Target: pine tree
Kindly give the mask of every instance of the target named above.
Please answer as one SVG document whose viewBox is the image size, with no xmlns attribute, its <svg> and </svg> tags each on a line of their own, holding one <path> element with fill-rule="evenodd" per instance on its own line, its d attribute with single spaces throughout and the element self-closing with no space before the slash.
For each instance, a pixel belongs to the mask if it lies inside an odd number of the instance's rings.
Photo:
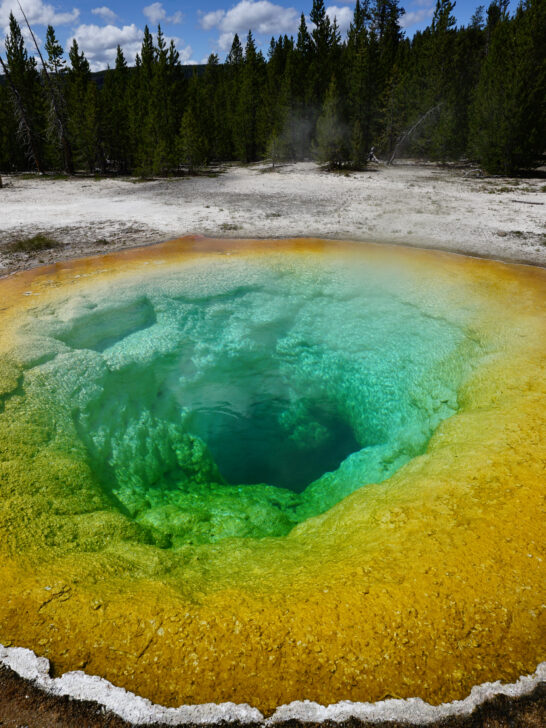
<svg viewBox="0 0 546 728">
<path fill-rule="evenodd" d="M 437 0 L 431 26 L 432 38 L 432 54 L 431 59 L 435 85 L 436 98 L 441 99 L 445 97 L 451 76 L 451 63 L 455 39 L 454 31 L 456 20 L 452 13 L 456 3 L 451 0 Z"/>
<path fill-rule="evenodd" d="M 128 100 L 129 74 L 125 57 L 120 46 L 118 44 L 116 54 L 115 68 L 107 71 L 101 96 L 103 142 L 106 161 L 110 168 L 118 172 L 127 173 L 131 167 L 130 150 L 129 109 Z"/>
<path fill-rule="evenodd" d="M 456 135 L 456 118 L 454 108 L 456 99 L 453 72 L 453 64 L 456 44 L 455 19 L 452 13 L 456 3 L 451 0 L 437 0 L 431 26 L 431 47 L 429 73 L 429 82 L 431 94 L 430 101 L 430 107 L 439 106 L 439 113 L 434 121 L 434 126 L 431 131 L 428 149 L 429 155 L 433 158 L 438 158 L 444 161 L 454 155 L 453 141 Z"/>
<path fill-rule="evenodd" d="M 132 101 L 131 106 L 131 129 L 134 148 L 134 159 L 135 171 L 142 175 L 150 174 L 153 164 L 153 152 L 154 148 L 153 129 L 149 116 L 155 60 L 155 51 L 153 37 L 147 25 L 145 25 L 140 54 L 137 58 L 133 84 L 131 90 Z"/>
<path fill-rule="evenodd" d="M 45 151 L 43 141 L 45 134 L 46 123 L 45 116 L 45 103 L 39 77 L 34 58 L 28 56 L 19 24 L 11 12 L 9 18 L 9 33 L 5 40 L 6 56 L 6 64 L 2 63 L 6 74 L 11 92 L 12 102 L 18 121 L 18 129 L 19 135 L 25 155 L 32 161 L 38 171 L 43 171 Z"/>
<path fill-rule="evenodd" d="M 412 42 L 404 39 L 400 44 L 397 55 L 397 61 L 392 72 L 390 82 L 384 92 L 384 104 L 381 122 L 381 128 L 379 145 L 382 151 L 390 159 L 398 141 L 410 124 L 414 116 L 423 106 L 422 96 L 424 92 L 423 87 L 424 70 L 421 69 L 422 60 L 420 51 L 414 51 Z M 422 34 L 416 33 L 417 39 L 416 48 L 419 48 L 419 40 Z"/>
<path fill-rule="evenodd" d="M 234 36 L 231 48 L 226 60 L 225 95 L 225 100 L 226 104 L 224 117 L 226 126 L 229 131 L 229 158 L 236 158 L 235 145 L 235 138 L 237 134 L 237 118 L 239 107 L 239 99 L 241 83 L 241 78 L 244 59 L 244 55 L 243 48 L 237 33 Z"/>
<path fill-rule="evenodd" d="M 170 40 L 167 58 L 166 70 L 167 82 L 167 93 L 169 101 L 168 132 L 169 144 L 173 145 L 179 130 L 179 124 L 185 108 L 187 85 L 187 80 L 185 79 L 180 59 L 180 55 L 172 39 Z M 171 162 L 175 159 L 171 154 Z"/>
<path fill-rule="evenodd" d="M 516 106 L 518 111 L 514 144 L 514 167 L 521 169 L 538 166 L 545 150 L 546 128 L 546 3 L 542 0 L 526 0 L 517 10 L 514 20 L 515 44 L 516 42 L 515 84 Z"/>
<path fill-rule="evenodd" d="M 470 25 L 469 27 L 480 31 L 484 29 L 484 13 L 485 9 L 483 5 L 479 5 L 474 12 L 471 18 Z"/>
<path fill-rule="evenodd" d="M 403 37 L 400 21 L 405 12 L 399 5 L 399 0 L 375 0 L 375 4 L 372 10 L 372 21 L 371 26 L 376 35 L 379 49 L 381 78 L 383 88 L 388 84 L 395 61 L 399 45 Z"/>
<path fill-rule="evenodd" d="M 154 173 L 165 173 L 172 167 L 175 136 L 175 129 L 171 128 L 170 120 L 172 115 L 171 108 L 172 97 L 169 86 L 169 54 L 161 27 L 158 25 L 157 38 L 157 45 L 154 49 L 155 53 L 148 103 L 148 112 L 145 132 L 147 149 L 147 168 Z"/>
<path fill-rule="evenodd" d="M 351 155 L 352 163 L 355 168 L 361 168 L 366 165 L 369 153 L 374 141 L 379 134 L 379 128 L 381 93 L 380 79 L 378 75 L 380 57 L 377 38 L 373 30 L 368 31 L 369 16 L 367 6 L 363 6 L 357 0 L 352 23 L 349 29 L 346 64 L 348 107 L 348 112 L 351 128 Z"/>
<path fill-rule="evenodd" d="M 53 27 L 49 25 L 46 32 L 45 48 L 48 59 L 46 63 L 41 55 L 45 85 L 49 103 L 48 126 L 48 134 L 54 145 L 59 148 L 63 161 L 64 170 L 69 174 L 74 174 L 72 146 L 69 130 L 68 115 L 64 78 L 65 68 L 66 63 L 63 57 L 64 51 L 57 39 Z"/>
<path fill-rule="evenodd" d="M 24 47 L 23 36 L 12 15 L 6 45 L 5 86 L 0 87 L 0 168 L 27 168 L 29 158 L 39 170 L 45 165 L 69 168 L 61 131 L 65 120 L 77 165 L 89 168 L 165 174 L 182 162 L 193 169 L 212 160 L 252 161 L 266 154 L 274 160 L 309 157 L 313 135 L 318 158 L 332 166 L 350 162 L 358 168 L 364 165 L 373 144 L 389 155 L 405 153 L 443 159 L 457 159 L 468 151 L 488 170 L 508 172 L 540 162 L 546 131 L 544 118 L 546 25 L 544 0 L 523 0 L 514 16 L 510 18 L 507 0 L 495 0 L 486 11 L 478 7 L 467 27 L 455 28 L 454 0 L 438 0 L 430 26 L 405 39 L 400 23 L 403 12 L 398 0 L 357 0 L 346 44 L 341 41 L 337 20 L 329 21 L 324 0 L 314 0 L 311 11 L 312 30 L 302 14 L 296 40 L 283 36 L 271 40 L 267 63 L 249 33 L 244 50 L 236 34 L 224 65 L 212 54 L 204 72 L 200 68 L 186 81 L 175 44 L 166 42 L 160 27 L 155 41 L 147 26 L 133 70 L 128 68 L 121 48 L 117 49 L 115 69 L 107 69 L 102 86 L 94 85 L 88 62 L 75 41 L 69 51 L 70 65 L 66 70 L 61 46 L 51 25 L 47 28 L 42 74 Z"/>
<path fill-rule="evenodd" d="M 352 158 L 354 166 L 361 169 L 367 161 L 370 151 L 380 136 L 381 108 L 381 91 L 380 80 L 378 76 L 379 58 L 379 50 L 376 36 L 372 30 L 356 50 L 350 68 L 350 93 L 352 128 Z"/>
<path fill-rule="evenodd" d="M 272 133 L 278 135 L 282 129 L 283 102 L 281 102 L 282 82 L 288 57 L 293 51 L 293 40 L 281 36 L 276 40 L 272 38 L 270 44 L 264 82 L 262 86 L 262 94 L 257 113 L 258 117 L 257 124 L 258 145 L 260 149 L 267 149 Z"/>
<path fill-rule="evenodd" d="M 319 108 L 323 103 L 328 85 L 336 69 L 333 63 L 333 49 L 335 48 L 337 54 L 337 47 L 338 38 L 334 35 L 332 26 L 326 12 L 323 0 L 314 0 L 310 14 L 310 20 L 315 26 L 311 34 L 312 39 L 307 94 L 307 102 L 310 106 L 314 105 Z"/>
<path fill-rule="evenodd" d="M 226 63 L 230 65 L 235 67 L 239 67 L 242 65 L 244 56 L 243 53 L 243 48 L 238 35 L 237 32 L 234 37 L 230 51 L 226 60 Z"/>
<path fill-rule="evenodd" d="M 96 84 L 91 80 L 86 87 L 83 111 L 83 124 L 80 135 L 81 145 L 81 149 L 88 171 L 92 174 L 98 167 L 104 174 L 105 168 L 105 161 L 101 142 L 102 134 L 98 90 Z"/>
<path fill-rule="evenodd" d="M 309 156 L 311 152 L 311 143 L 316 117 L 316 107 L 309 100 L 311 96 L 313 46 L 313 42 L 308 30 L 304 14 L 301 15 L 296 44 L 293 53 L 288 56 L 282 83 L 283 91 L 283 107 L 281 111 L 284 118 L 283 134 L 284 142 L 284 152 L 288 158 L 300 160 Z"/>
<path fill-rule="evenodd" d="M 520 6 L 514 19 L 509 19 L 501 8 L 499 13 L 488 12 L 489 19 L 495 18 L 489 38 L 489 47 L 481 72 L 473 104 L 470 137 L 470 151 L 488 172 L 508 174 L 536 163 L 543 151 L 546 132 L 546 115 L 544 101 L 546 97 L 546 61 L 544 51 L 546 44 L 546 9 L 543 0 L 528 0 L 525 6 Z"/>
<path fill-rule="evenodd" d="M 455 34 L 454 47 L 452 53 L 451 94 L 451 109 L 453 116 L 453 122 L 447 146 L 449 158 L 460 158 L 465 156 L 468 148 L 470 113 L 474 92 L 478 83 L 485 50 L 485 35 L 483 31 L 483 22 L 475 16 L 467 28 L 462 28 Z"/>
<path fill-rule="evenodd" d="M 178 151 L 180 162 L 184 165 L 188 167 L 190 173 L 193 173 L 205 163 L 206 159 L 205 142 L 200 132 L 199 126 L 193 110 L 191 106 L 184 114 L 182 118 L 177 144 Z"/>
<path fill-rule="evenodd" d="M 235 115 L 234 134 L 234 144 L 238 158 L 245 162 L 256 161 L 258 152 L 258 128 L 257 124 L 258 110 L 263 80 L 263 72 L 264 60 L 262 54 L 257 51 L 252 33 L 249 31 L 246 42 L 244 59 L 239 80 L 239 90 Z"/>
<path fill-rule="evenodd" d="M 69 78 L 73 79 L 79 77 L 88 80 L 90 75 L 90 67 L 83 51 L 80 53 L 77 41 L 74 38 L 69 53 L 69 58 L 71 65 L 69 72 Z"/>
<path fill-rule="evenodd" d="M 360 44 L 362 38 L 366 38 L 368 23 L 370 19 L 369 12 L 369 5 L 368 0 L 361 4 L 360 0 L 356 0 L 353 18 L 348 31 L 347 47 L 349 52 L 353 52 Z"/>
<path fill-rule="evenodd" d="M 50 72 L 57 77 L 61 76 L 66 70 L 66 62 L 64 58 L 64 50 L 60 43 L 57 40 L 54 28 L 50 25 L 48 25 L 46 33 L 45 49 L 48 57 L 47 65 Z"/>
<path fill-rule="evenodd" d="M 339 168 L 349 158 L 348 145 L 348 137 L 347 130 L 339 114 L 339 100 L 335 82 L 333 78 L 328 89 L 322 111 L 317 123 L 316 133 L 315 156 L 319 163 L 326 164 L 331 168 Z"/>
<path fill-rule="evenodd" d="M 280 87 L 271 110 L 272 122 L 265 146 L 267 158 L 271 160 L 273 165 L 279 161 L 299 160 L 303 159 L 310 149 L 310 124 L 305 116 L 300 101 L 295 93 L 294 88 L 293 64 L 297 62 L 295 53 L 291 51 L 288 55 Z"/>
<path fill-rule="evenodd" d="M 0 170 L 7 172 L 21 167 L 26 164 L 26 159 L 22 156 L 20 145 L 13 143 L 17 136 L 17 126 L 15 116 L 9 98 L 9 85 L 0 83 Z"/>
<path fill-rule="evenodd" d="M 90 66 L 83 52 L 81 52 L 75 38 L 69 51 L 70 66 L 67 72 L 67 80 L 66 91 L 68 111 L 68 124 L 70 136 L 72 140 L 75 163 L 80 166 L 85 166 L 89 169 L 94 168 L 94 162 L 89 159 L 89 149 L 85 131 L 87 123 L 86 117 L 87 99 L 87 89 L 91 77 Z"/>
<path fill-rule="evenodd" d="M 302 12 L 298 31 L 297 40 L 295 48 L 293 68 L 293 86 L 295 99 L 301 104 L 305 103 L 308 93 L 308 85 L 309 68 L 312 56 L 312 40 L 308 30 L 304 14 Z"/>
<path fill-rule="evenodd" d="M 189 99 L 195 98 L 201 113 L 200 129 L 205 143 L 207 160 L 214 160 L 218 161 L 230 159 L 232 155 L 232 139 L 231 128 L 228 123 L 226 111 L 229 107 L 228 98 L 229 91 L 226 82 L 226 68 L 220 65 L 218 56 L 212 53 L 208 58 L 206 67 L 202 79 L 195 76 L 190 85 Z M 198 94 L 199 86 L 201 90 Z"/>
</svg>

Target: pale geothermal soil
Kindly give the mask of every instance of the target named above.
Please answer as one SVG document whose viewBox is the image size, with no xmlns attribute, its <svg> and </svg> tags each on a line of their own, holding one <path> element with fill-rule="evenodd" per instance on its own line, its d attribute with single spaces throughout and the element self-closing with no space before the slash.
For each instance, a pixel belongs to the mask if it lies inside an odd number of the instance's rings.
<svg viewBox="0 0 546 728">
<path fill-rule="evenodd" d="M 216 237 L 316 237 L 402 243 L 422 247 L 441 248 L 477 256 L 544 265 L 546 261 L 546 177 L 523 179 L 475 176 L 473 169 L 400 162 L 392 166 L 376 165 L 361 173 L 327 173 L 311 162 L 283 166 L 273 171 L 266 165 L 230 166 L 217 175 L 140 181 L 126 178 L 96 179 L 84 176 L 68 180 L 27 176 L 6 177 L 6 187 L 0 191 L 0 275 L 65 258 L 164 240 L 187 234 L 200 234 Z M 42 232 L 62 242 L 63 247 L 37 253 L 9 252 L 10 243 Z"/>
</svg>

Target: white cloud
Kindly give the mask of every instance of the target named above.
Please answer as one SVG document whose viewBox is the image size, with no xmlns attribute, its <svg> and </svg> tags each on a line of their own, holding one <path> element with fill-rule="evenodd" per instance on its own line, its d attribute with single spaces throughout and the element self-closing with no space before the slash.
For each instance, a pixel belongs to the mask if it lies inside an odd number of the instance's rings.
<svg viewBox="0 0 546 728">
<path fill-rule="evenodd" d="M 326 13 L 332 23 L 336 17 L 339 29 L 342 35 L 346 34 L 354 15 L 354 10 L 348 7 L 340 7 L 334 5 L 326 8 Z"/>
<path fill-rule="evenodd" d="M 118 16 L 109 8 L 105 6 L 101 6 L 103 7 L 98 7 L 91 10 L 92 14 L 96 15 L 100 17 L 104 20 L 108 22 L 112 23 L 116 20 Z"/>
<path fill-rule="evenodd" d="M 423 8 L 419 10 L 406 12 L 404 16 L 403 15 L 400 21 L 401 28 L 407 28 L 419 23 L 421 23 L 427 20 L 432 17 L 434 9 L 432 6 L 427 8 Z"/>
<path fill-rule="evenodd" d="M 230 36 L 229 45 L 234 34 L 246 35 L 249 29 L 260 35 L 276 35 L 284 33 L 292 33 L 297 30 L 300 14 L 293 8 L 287 8 L 273 3 L 268 0 L 241 0 L 236 5 L 227 11 L 223 10 L 212 11 L 201 16 L 200 23 L 203 29 L 208 30 L 216 27 L 221 33 L 218 44 L 225 47 L 227 35 Z"/>
<path fill-rule="evenodd" d="M 166 12 L 160 2 L 155 2 L 150 5 L 143 8 L 143 13 L 145 16 L 151 23 L 156 24 L 165 19 L 166 15 Z"/>
<path fill-rule="evenodd" d="M 119 27 L 111 24 L 104 26 L 82 24 L 74 32 L 74 36 L 67 42 L 67 47 L 71 46 L 73 38 L 77 40 L 80 50 L 84 52 L 93 71 L 102 70 L 108 65 L 114 66 L 118 43 L 121 46 L 128 64 L 132 65 L 136 56 L 141 50 L 143 31 L 134 24 Z M 168 46 L 172 39 L 179 52 L 181 64 L 193 64 L 191 57 L 193 52 L 191 46 L 182 46 L 179 38 L 173 37 L 164 37 Z"/>
<path fill-rule="evenodd" d="M 151 24 L 156 25 L 162 22 L 172 24 L 177 24 L 182 23 L 183 15 L 179 10 L 169 17 L 161 2 L 153 2 L 151 5 L 144 7 L 142 12 Z"/>
<path fill-rule="evenodd" d="M 190 57 L 194 53 L 190 45 L 181 48 L 179 46 L 178 49 L 180 56 L 180 60 L 182 64 L 191 65 L 196 65 L 198 62 Z M 170 44 L 170 39 L 169 42 Z"/>
<path fill-rule="evenodd" d="M 268 0 L 241 0 L 229 10 L 218 9 L 201 15 L 200 24 L 204 30 L 216 29 L 220 31 L 217 41 L 218 48 L 223 51 L 228 50 L 231 46 L 233 35 L 237 33 L 244 38 L 250 28 L 256 35 L 267 36 L 283 34 L 294 34 L 297 30 L 300 19 L 300 13 L 291 7 L 287 8 L 273 3 Z M 342 35 L 346 33 L 353 18 L 354 10 L 346 5 L 335 5 L 327 8 L 326 13 L 332 22 L 336 16 L 338 25 Z M 351 4 L 354 0 L 339 0 L 339 2 Z M 309 21 L 308 26 L 311 30 L 313 26 Z"/>
<path fill-rule="evenodd" d="M 77 8 L 73 8 L 70 12 L 58 12 L 53 5 L 45 3 L 41 0 L 23 0 L 22 3 L 25 13 L 31 26 L 40 25 L 46 25 L 50 24 L 55 26 L 72 23 L 78 19 L 80 12 Z M 9 17 L 11 11 L 22 25 L 24 21 L 16 0 L 0 0 L 0 26 L 2 26 L 7 30 L 9 22 Z"/>
<path fill-rule="evenodd" d="M 140 51 L 143 33 L 135 24 L 127 25 L 120 27 L 110 24 L 103 26 L 92 24 L 83 24 L 75 29 L 73 38 L 68 39 L 67 46 L 70 47 L 74 38 L 77 40 L 80 50 L 84 52 L 93 70 L 101 70 L 108 64 L 113 65 L 115 60 L 117 45 L 121 46 L 129 65 L 133 62 L 136 53 Z"/>
<path fill-rule="evenodd" d="M 22 25 L 21 30 L 24 40 L 27 51 L 29 56 L 33 56 L 36 60 L 39 66 L 41 62 L 40 60 L 34 44 L 34 40 L 26 25 Z M 33 33 L 39 48 L 42 49 L 43 54 L 43 46 L 44 42 L 42 37 L 38 34 L 33 27 Z M 7 36 L 9 29 L 6 29 L 6 36 Z M 4 49 L 0 45 L 0 51 Z"/>
<path fill-rule="evenodd" d="M 220 9 L 220 10 L 213 11 L 206 14 L 201 17 L 200 23 L 203 29 L 208 30 L 215 27 L 219 26 L 226 14 L 225 10 Z"/>
<path fill-rule="evenodd" d="M 226 51 L 230 49 L 233 41 L 234 36 L 233 32 L 224 32 L 226 33 L 221 33 L 217 41 L 218 48 L 222 51 Z"/>
</svg>

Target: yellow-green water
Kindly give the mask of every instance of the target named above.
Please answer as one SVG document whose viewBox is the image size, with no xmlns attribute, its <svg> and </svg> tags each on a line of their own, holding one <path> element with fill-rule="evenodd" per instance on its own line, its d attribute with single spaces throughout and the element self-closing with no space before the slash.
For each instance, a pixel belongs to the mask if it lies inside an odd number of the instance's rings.
<svg viewBox="0 0 546 728">
<path fill-rule="evenodd" d="M 227 242 L 186 239 L 169 244 L 35 271 L 0 281 L 0 384 L 2 573 L 7 599 L 0 606 L 0 641 L 27 646 L 51 658 L 56 671 L 82 667 L 162 703 L 249 702 L 266 711 L 288 700 L 310 698 L 321 702 L 417 695 L 434 702 L 464 696 L 472 684 L 531 672 L 544 655 L 541 628 L 544 383 L 544 271 L 435 253 L 315 241 Z"/>
</svg>

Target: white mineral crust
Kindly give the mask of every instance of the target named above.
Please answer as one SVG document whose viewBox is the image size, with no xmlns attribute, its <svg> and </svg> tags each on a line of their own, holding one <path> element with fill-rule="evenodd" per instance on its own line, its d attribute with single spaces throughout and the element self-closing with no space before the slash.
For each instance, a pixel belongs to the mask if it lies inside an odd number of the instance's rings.
<svg viewBox="0 0 546 728">
<path fill-rule="evenodd" d="M 433 706 L 418 698 L 385 700 L 374 703 L 363 703 L 344 701 L 327 706 L 309 701 L 295 701 L 277 708 L 272 716 L 266 720 L 259 710 L 248 705 L 228 702 L 219 704 L 185 705 L 173 709 L 161 706 L 114 685 L 102 678 L 79 671 L 68 672 L 58 678 L 50 678 L 49 673 L 49 661 L 26 648 L 0 646 L 0 662 L 48 693 L 60 696 L 68 696 L 74 699 L 94 701 L 124 719 L 137 725 L 144 725 L 159 722 L 174 726 L 187 723 L 212 724 L 223 722 L 261 723 L 265 726 L 271 726 L 284 721 L 295 720 L 302 722 L 342 722 L 350 718 L 376 722 L 391 720 L 410 723 L 425 724 L 452 716 L 468 715 L 481 703 L 498 695 L 516 697 L 528 694 L 541 682 L 546 681 L 546 662 L 540 663 L 533 675 L 520 677 L 516 683 L 505 685 L 499 681 L 475 686 L 464 700 Z"/>
</svg>

